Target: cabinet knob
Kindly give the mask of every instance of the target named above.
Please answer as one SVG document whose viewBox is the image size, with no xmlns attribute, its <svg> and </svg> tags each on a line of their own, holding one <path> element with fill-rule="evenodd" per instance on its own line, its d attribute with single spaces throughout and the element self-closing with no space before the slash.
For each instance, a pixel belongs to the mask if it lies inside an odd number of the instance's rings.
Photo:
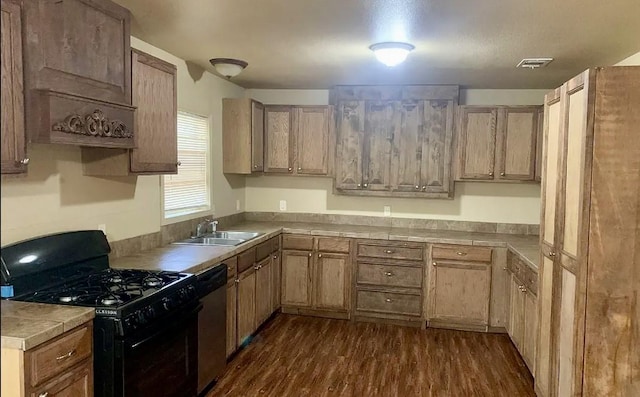
<svg viewBox="0 0 640 397">
<path fill-rule="evenodd" d="M 257 270 L 261 267 L 258 266 L 254 266 L 254 270 Z"/>
<path fill-rule="evenodd" d="M 503 271 L 507 271 L 509 269 L 507 267 L 503 267 Z"/>
<path fill-rule="evenodd" d="M 393 275 L 393 273 L 391 272 L 386 271 L 386 272 L 383 273 L 388 277 L 392 277 Z"/>
<path fill-rule="evenodd" d="M 385 302 L 390 303 L 392 302 L 392 299 L 388 298 L 387 299 L 386 297 Z"/>
<path fill-rule="evenodd" d="M 175 164 L 178 166 L 181 166 L 181 161 L 179 161 Z"/>
<path fill-rule="evenodd" d="M 555 257 L 556 255 L 556 253 L 552 251 L 550 253 L 549 251 L 549 256 L 551 257 Z"/>
<path fill-rule="evenodd" d="M 318 258 L 321 258 L 322 256 L 322 254 L 318 254 Z"/>
<path fill-rule="evenodd" d="M 384 252 L 387 254 L 392 254 L 395 252 L 391 250 L 385 250 Z"/>
<path fill-rule="evenodd" d="M 494 173 L 493 172 L 489 172 L 488 175 L 490 176 L 494 176 Z"/>
<path fill-rule="evenodd" d="M 24 165 L 28 165 L 30 161 L 30 159 L 29 158 L 25 158 L 23 159 L 18 161 L 19 164 Z"/>
<path fill-rule="evenodd" d="M 456 254 L 459 256 L 465 256 L 468 254 L 464 252 L 457 252 Z"/>
<path fill-rule="evenodd" d="M 505 176 L 506 175 L 505 172 L 501 172 L 500 175 L 501 176 Z"/>
<path fill-rule="evenodd" d="M 254 169 L 257 169 L 258 167 L 258 165 L 254 165 Z"/>
<path fill-rule="evenodd" d="M 311 257 L 312 255 L 312 253 L 308 253 L 308 256 Z"/>
<path fill-rule="evenodd" d="M 417 185 L 415 187 L 416 190 L 420 189 L 420 187 L 421 186 Z"/>
<path fill-rule="evenodd" d="M 237 285 L 240 281 L 239 279 L 235 279 L 234 281 Z"/>
<path fill-rule="evenodd" d="M 277 259 L 278 257 L 279 256 L 275 255 L 274 254 L 273 259 Z"/>
<path fill-rule="evenodd" d="M 425 191 L 426 191 L 427 187 L 425 184 L 423 187 L 422 185 L 422 190 Z"/>
<path fill-rule="evenodd" d="M 438 265 L 437 264 L 436 262 L 432 262 L 432 264 L 434 267 Z"/>
<path fill-rule="evenodd" d="M 357 187 L 360 188 L 361 186 L 360 182 L 359 184 L 358 182 Z"/>
<path fill-rule="evenodd" d="M 289 166 L 288 171 L 290 171 L 291 173 L 292 169 L 291 166 L 290 168 Z"/>
<path fill-rule="evenodd" d="M 365 183 L 364 182 L 363 187 L 367 188 L 365 187 L 368 187 L 368 185 L 369 184 Z"/>
<path fill-rule="evenodd" d="M 300 167 L 297 168 L 298 171 L 302 171 L 302 168 Z"/>
<path fill-rule="evenodd" d="M 39 397 L 48 397 L 49 393 L 48 392 L 44 392 L 44 393 L 39 394 Z"/>
</svg>

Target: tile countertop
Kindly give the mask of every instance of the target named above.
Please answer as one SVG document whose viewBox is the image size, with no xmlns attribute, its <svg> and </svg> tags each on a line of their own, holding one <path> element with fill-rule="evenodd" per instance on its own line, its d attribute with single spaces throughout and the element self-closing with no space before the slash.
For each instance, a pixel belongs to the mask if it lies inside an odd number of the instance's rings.
<svg viewBox="0 0 640 397">
<path fill-rule="evenodd" d="M 141 252 L 137 254 L 111 260 L 110 266 L 114 268 L 132 268 L 166 270 L 193 273 L 200 273 L 233 256 L 282 233 L 289 234 L 308 234 L 322 236 L 390 240 L 502 247 L 509 248 L 536 271 L 539 260 L 539 236 L 464 232 L 443 230 L 389 228 L 369 226 L 303 223 L 291 222 L 244 222 L 225 230 L 239 230 L 265 233 L 259 237 L 235 247 L 225 246 L 169 245 Z"/>
<path fill-rule="evenodd" d="M 93 308 L 25 302 L 1 300 L 1 347 L 22 350 L 28 350 L 78 326 L 94 318 L 95 313 Z"/>
</svg>

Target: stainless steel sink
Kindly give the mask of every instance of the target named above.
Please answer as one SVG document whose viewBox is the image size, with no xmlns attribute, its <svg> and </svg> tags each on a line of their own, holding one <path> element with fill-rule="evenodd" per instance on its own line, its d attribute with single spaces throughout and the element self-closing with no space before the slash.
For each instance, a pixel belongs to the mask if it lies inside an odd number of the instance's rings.
<svg viewBox="0 0 640 397">
<path fill-rule="evenodd" d="M 243 243 L 264 234 L 264 233 L 237 231 L 231 231 L 227 232 L 215 232 L 199 237 L 194 237 L 174 243 L 172 244 L 191 245 L 212 245 L 231 246 L 235 246 Z"/>
</svg>

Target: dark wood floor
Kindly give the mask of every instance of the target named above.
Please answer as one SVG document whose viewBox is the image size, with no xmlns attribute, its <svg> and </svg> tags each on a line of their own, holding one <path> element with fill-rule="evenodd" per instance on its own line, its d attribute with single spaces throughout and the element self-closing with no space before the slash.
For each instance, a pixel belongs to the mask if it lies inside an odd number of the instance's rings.
<svg viewBox="0 0 640 397">
<path fill-rule="evenodd" d="M 227 371 L 207 397 L 222 396 L 382 396 L 386 397 L 401 396 L 492 396 L 508 397 L 535 396 L 532 379 L 522 360 L 506 335 L 431 329 L 423 330 L 398 326 L 335 320 L 278 314 L 255 338 L 250 345 L 239 353 L 229 364 Z"/>
</svg>

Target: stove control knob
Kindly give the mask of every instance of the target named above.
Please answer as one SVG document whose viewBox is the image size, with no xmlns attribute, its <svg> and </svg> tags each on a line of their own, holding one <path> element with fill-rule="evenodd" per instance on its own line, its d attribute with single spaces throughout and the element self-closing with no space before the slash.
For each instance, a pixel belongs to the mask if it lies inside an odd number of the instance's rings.
<svg viewBox="0 0 640 397">
<path fill-rule="evenodd" d="M 147 321 L 147 319 L 145 315 L 142 310 L 138 310 L 136 313 L 137 322 L 140 324 L 145 324 Z"/>
<path fill-rule="evenodd" d="M 175 307 L 175 304 L 173 300 L 167 297 L 166 297 L 162 299 L 163 308 L 167 311 L 169 311 Z"/>
<path fill-rule="evenodd" d="M 156 315 L 155 314 L 155 309 L 152 307 L 148 307 L 147 309 L 146 307 L 145 315 L 148 320 L 154 319 Z"/>
</svg>

